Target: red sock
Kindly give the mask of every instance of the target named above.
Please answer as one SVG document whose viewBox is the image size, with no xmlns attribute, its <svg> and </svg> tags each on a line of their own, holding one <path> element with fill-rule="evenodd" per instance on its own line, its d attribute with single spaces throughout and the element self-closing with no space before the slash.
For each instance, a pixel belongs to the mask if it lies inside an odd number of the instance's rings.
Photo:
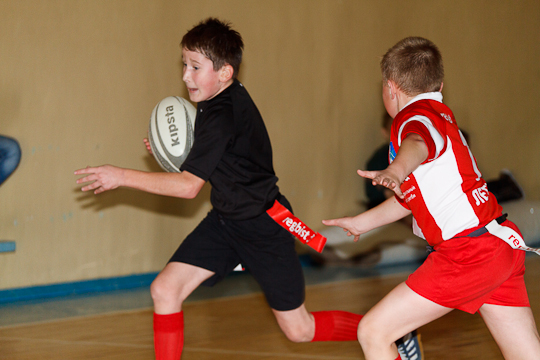
<svg viewBox="0 0 540 360">
<path fill-rule="evenodd" d="M 359 315 L 343 311 L 322 311 L 320 312 L 313 312 L 312 314 L 315 320 L 315 335 L 311 342 L 320 341 L 353 341 L 358 340 L 357 330 L 362 315 Z"/>
<path fill-rule="evenodd" d="M 154 344 L 156 360 L 179 360 L 181 357 L 184 340 L 184 323 L 183 312 L 182 312 L 165 315 L 154 314 L 153 322 L 154 326 Z"/>
</svg>

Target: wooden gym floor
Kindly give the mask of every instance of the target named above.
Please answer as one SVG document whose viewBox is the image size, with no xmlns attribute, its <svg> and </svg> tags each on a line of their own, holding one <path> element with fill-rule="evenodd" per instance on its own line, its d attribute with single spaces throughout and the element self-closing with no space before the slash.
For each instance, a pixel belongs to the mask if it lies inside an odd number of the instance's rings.
<svg viewBox="0 0 540 360">
<path fill-rule="evenodd" d="M 141 291 L 123 292 L 118 297 L 129 303 L 123 308 L 116 303 L 120 301 L 109 294 L 72 300 L 63 299 L 29 304 L 13 304 L 0 307 L 0 317 L 6 318 L 0 327 L 0 359 L 18 360 L 27 359 L 110 359 L 153 360 L 152 310 L 149 306 L 148 288 Z M 219 297 L 194 299 L 185 304 L 186 335 L 183 359 L 259 360 L 282 359 L 324 359 L 343 360 L 364 358 L 358 342 L 338 342 L 295 344 L 287 341 L 280 331 L 262 295 L 251 285 L 248 274 L 224 280 L 232 287 L 245 287 L 245 292 L 230 296 L 222 289 L 213 290 Z M 394 268 L 390 271 L 362 271 L 352 268 L 306 270 L 307 288 L 307 308 L 312 311 L 336 309 L 364 313 L 391 289 L 406 278 L 411 269 Z M 420 329 L 427 359 L 503 359 L 479 315 L 472 315 L 456 311 Z M 526 278 L 531 303 L 537 324 L 540 324 L 540 256 L 528 256 Z M 144 297 L 142 301 L 128 300 L 138 296 Z M 40 313 L 48 313 L 45 317 L 40 318 Z M 66 313 L 66 309 L 72 307 L 71 313 Z M 100 310 L 87 310 L 94 307 Z"/>
</svg>

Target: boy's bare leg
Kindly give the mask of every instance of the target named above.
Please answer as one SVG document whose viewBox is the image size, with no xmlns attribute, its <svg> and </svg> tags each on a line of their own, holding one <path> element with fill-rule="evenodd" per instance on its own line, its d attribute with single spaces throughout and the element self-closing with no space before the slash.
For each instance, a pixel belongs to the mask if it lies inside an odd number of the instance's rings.
<svg viewBox="0 0 540 360">
<path fill-rule="evenodd" d="M 151 293 L 154 304 L 154 343 L 155 355 L 157 360 L 177 360 L 181 359 L 184 343 L 184 318 L 182 310 L 182 305 L 187 296 L 205 280 L 211 276 L 213 272 L 187 264 L 175 262 L 170 262 L 163 270 L 154 281 L 151 286 Z"/>
<path fill-rule="evenodd" d="M 280 311 L 273 309 L 272 310 L 282 331 L 290 341 L 297 342 L 308 342 L 312 340 L 315 334 L 315 323 L 313 315 L 307 311 L 303 303 L 299 308 L 287 311 Z"/>
<path fill-rule="evenodd" d="M 505 359 L 521 360 L 519 359 L 536 360 L 540 360 L 540 339 L 533 315 L 532 310 L 528 307 L 514 307 L 485 304 L 480 308 L 480 312 L 487 326 L 499 347 Z"/>
<path fill-rule="evenodd" d="M 208 270 L 188 264 L 177 262 L 171 262 L 164 268 L 153 282 L 151 286 L 151 293 L 154 304 L 154 312 L 157 314 L 169 314 L 181 311 L 183 301 L 203 282 L 215 273 Z"/>
<path fill-rule="evenodd" d="M 310 312 L 307 311 L 303 303 L 301 306 L 296 309 L 288 311 L 278 311 L 273 309 L 274 314 L 282 330 L 289 340 L 296 342 L 340 341 L 357 341 L 358 325 L 363 315 L 361 315 L 345 311 L 338 310 Z"/>
<path fill-rule="evenodd" d="M 361 320 L 358 331 L 358 337 L 364 353 L 367 360 L 394 360 L 398 355 L 398 351 L 394 342 L 406 334 L 452 311 L 453 309 L 441 306 L 419 295 L 410 289 L 405 283 L 402 283 L 395 288 L 370 310 Z"/>
</svg>

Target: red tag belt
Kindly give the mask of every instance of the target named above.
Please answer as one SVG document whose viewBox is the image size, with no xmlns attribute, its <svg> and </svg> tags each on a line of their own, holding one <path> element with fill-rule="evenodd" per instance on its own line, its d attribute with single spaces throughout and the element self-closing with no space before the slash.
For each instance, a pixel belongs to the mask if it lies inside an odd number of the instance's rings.
<svg viewBox="0 0 540 360">
<path fill-rule="evenodd" d="M 272 208 L 266 211 L 274 220 L 302 242 L 302 243 L 306 244 L 314 249 L 321 254 L 327 240 L 324 236 L 312 230 L 296 217 L 286 208 L 276 200 Z"/>
</svg>

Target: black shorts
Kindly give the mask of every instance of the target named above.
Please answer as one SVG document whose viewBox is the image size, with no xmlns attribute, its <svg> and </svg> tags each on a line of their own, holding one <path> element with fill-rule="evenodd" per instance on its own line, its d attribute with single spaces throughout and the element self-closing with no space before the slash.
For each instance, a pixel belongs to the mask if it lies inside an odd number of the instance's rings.
<svg viewBox="0 0 540 360">
<path fill-rule="evenodd" d="M 211 210 L 206 217 L 183 242 L 172 257 L 169 262 L 180 262 L 189 264 L 209 270 L 216 273 L 202 284 L 210 287 L 221 280 L 240 263 L 252 274 L 261 287 L 271 308 L 280 311 L 294 310 L 304 303 L 305 297 L 305 287 L 304 278 L 300 262 L 295 249 L 295 240 L 291 234 L 277 223 L 266 213 L 250 220 L 231 220 L 224 218 L 214 210 Z M 285 200 L 283 205 L 290 205 Z"/>
</svg>

